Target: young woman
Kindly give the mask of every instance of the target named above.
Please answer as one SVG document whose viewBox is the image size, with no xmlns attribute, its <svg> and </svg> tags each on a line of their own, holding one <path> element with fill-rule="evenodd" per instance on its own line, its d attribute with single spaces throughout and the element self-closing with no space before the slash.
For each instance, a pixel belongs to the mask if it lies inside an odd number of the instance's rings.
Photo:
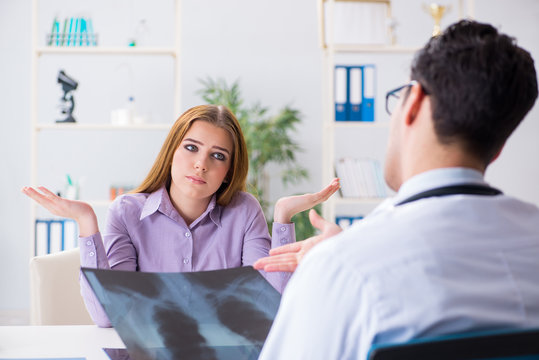
<svg viewBox="0 0 539 360">
<path fill-rule="evenodd" d="M 318 193 L 281 198 L 275 205 L 273 230 L 270 238 L 265 217 L 257 200 L 245 191 L 248 168 L 248 159 L 245 141 L 238 122 L 230 110 L 223 106 L 201 105 L 187 110 L 173 125 L 149 173 L 140 186 L 131 193 L 117 198 L 110 207 L 104 233 L 99 232 L 96 215 L 88 203 L 64 199 L 40 186 L 37 191 L 30 187 L 23 188 L 23 192 L 56 215 L 75 219 L 79 225 L 80 239 L 81 266 L 93 268 L 153 272 L 183 272 L 222 269 L 250 265 L 260 258 L 267 256 L 270 249 L 295 241 L 294 227 L 290 220 L 293 215 L 324 201 L 340 187 L 337 179 Z M 81 291 L 90 315 L 96 324 L 102 327 L 110 326 L 109 320 L 86 281 L 81 279 Z M 291 274 L 263 273 L 267 280 L 281 293 Z"/>
</svg>

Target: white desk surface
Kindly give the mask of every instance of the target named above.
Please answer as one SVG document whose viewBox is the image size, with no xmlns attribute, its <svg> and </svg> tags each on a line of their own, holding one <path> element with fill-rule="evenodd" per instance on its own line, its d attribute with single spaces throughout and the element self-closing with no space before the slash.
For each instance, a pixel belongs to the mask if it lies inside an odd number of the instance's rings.
<svg viewBox="0 0 539 360">
<path fill-rule="evenodd" d="M 110 328 L 100 328 L 94 325 L 73 325 L 63 326 L 0 326 L 0 359 L 4 358 L 62 358 L 77 357 L 89 360 L 110 360 L 102 348 L 126 348 L 114 329 Z"/>
</svg>

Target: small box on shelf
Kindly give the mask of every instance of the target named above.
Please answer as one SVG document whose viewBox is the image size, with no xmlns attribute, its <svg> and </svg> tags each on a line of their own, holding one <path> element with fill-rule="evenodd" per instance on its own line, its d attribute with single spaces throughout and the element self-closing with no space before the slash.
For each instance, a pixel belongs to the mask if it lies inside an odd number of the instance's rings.
<svg viewBox="0 0 539 360">
<path fill-rule="evenodd" d="M 110 194 L 109 199 L 112 201 L 117 197 L 126 193 L 127 193 L 135 188 L 134 186 L 128 185 L 111 185 L 110 188 Z"/>
</svg>

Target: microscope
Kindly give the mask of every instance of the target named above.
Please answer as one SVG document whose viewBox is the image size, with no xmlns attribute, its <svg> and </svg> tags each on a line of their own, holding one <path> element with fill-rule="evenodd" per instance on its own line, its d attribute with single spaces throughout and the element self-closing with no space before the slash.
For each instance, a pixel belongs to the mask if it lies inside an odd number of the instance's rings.
<svg viewBox="0 0 539 360">
<path fill-rule="evenodd" d="M 63 70 L 60 70 L 57 80 L 58 83 L 62 84 L 62 88 L 65 93 L 61 99 L 61 104 L 60 106 L 62 114 L 66 114 L 66 117 L 64 119 L 56 120 L 56 123 L 72 123 L 76 122 L 76 121 L 72 114 L 74 109 L 75 104 L 73 96 L 71 93 L 73 91 L 77 88 L 78 82 L 73 79 L 66 74 Z"/>
</svg>

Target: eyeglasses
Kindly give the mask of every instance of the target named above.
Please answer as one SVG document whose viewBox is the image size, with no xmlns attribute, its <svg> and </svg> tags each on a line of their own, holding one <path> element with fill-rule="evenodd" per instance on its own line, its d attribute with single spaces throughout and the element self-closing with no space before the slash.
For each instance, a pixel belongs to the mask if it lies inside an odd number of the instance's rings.
<svg viewBox="0 0 539 360">
<path fill-rule="evenodd" d="M 415 80 L 413 80 L 409 83 L 404 85 L 390 91 L 386 93 L 386 110 L 389 115 L 391 115 L 397 106 L 399 99 L 400 99 L 402 90 L 406 89 L 420 83 Z M 428 94 L 426 90 L 422 87 L 423 93 Z"/>
</svg>

